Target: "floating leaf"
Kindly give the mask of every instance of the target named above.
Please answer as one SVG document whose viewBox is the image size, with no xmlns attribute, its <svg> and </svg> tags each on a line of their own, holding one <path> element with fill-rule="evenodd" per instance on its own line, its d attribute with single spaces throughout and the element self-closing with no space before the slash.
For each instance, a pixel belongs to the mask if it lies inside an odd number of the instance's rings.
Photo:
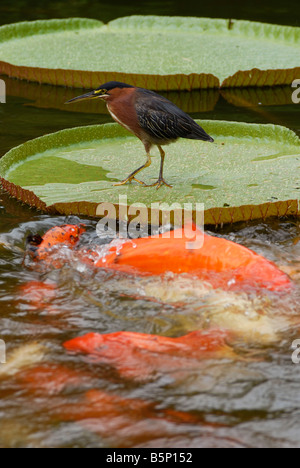
<svg viewBox="0 0 300 468">
<path fill-rule="evenodd" d="M 3 187 L 13 196 L 30 205 L 51 213 L 86 215 L 99 217 L 99 204 L 106 202 L 111 203 L 118 207 L 123 195 L 127 204 L 142 203 L 150 210 L 153 203 L 159 203 L 162 211 L 169 212 L 168 208 L 160 205 L 164 203 L 170 206 L 174 203 L 188 204 L 204 203 L 206 224 L 217 224 L 298 214 L 300 152 L 300 140 L 290 129 L 272 125 L 261 125 L 219 121 L 198 121 L 215 139 L 215 144 L 194 140 L 182 139 L 166 148 L 165 177 L 175 188 L 163 187 L 159 190 L 138 185 L 113 186 L 114 182 L 122 179 L 146 160 L 142 143 L 117 124 L 75 128 L 62 131 L 33 140 L 11 150 L 0 160 L 0 175 Z M 151 182 L 157 179 L 160 162 L 158 150 L 153 148 L 153 165 L 142 173 L 142 181 Z"/>
<path fill-rule="evenodd" d="M 209 88 L 217 87 L 266 86 L 289 84 L 300 74 L 299 55 L 300 28 L 233 20 L 184 17 L 133 16 L 117 19 L 105 25 L 100 21 L 84 19 L 51 20 L 20 23 L 0 27 L 0 72 L 18 78 L 50 84 L 77 87 L 94 88 L 107 81 L 114 79 L 157 90 L 167 90 Z"/>
</svg>

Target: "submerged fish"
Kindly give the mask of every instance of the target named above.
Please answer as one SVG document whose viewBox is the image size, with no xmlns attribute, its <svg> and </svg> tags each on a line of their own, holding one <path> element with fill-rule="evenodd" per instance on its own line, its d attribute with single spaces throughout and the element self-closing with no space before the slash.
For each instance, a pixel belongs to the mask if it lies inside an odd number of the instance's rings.
<svg viewBox="0 0 300 468">
<path fill-rule="evenodd" d="M 52 300 L 56 298 L 56 289 L 57 287 L 55 283 L 36 281 L 30 281 L 20 287 L 20 294 L 25 301 L 30 304 L 31 309 L 35 310 L 40 309 L 45 309 L 49 304 Z"/>
<path fill-rule="evenodd" d="M 96 389 L 92 389 L 85 393 L 84 398 L 75 403 L 66 404 L 51 413 L 53 420 L 76 422 L 82 427 L 97 434 L 111 446 L 131 447 L 151 441 L 154 437 L 167 438 L 184 434 L 188 436 L 192 430 L 196 433 L 212 433 L 219 427 L 223 427 L 219 424 L 205 422 L 202 415 L 197 416 L 189 413 L 168 408 L 162 408 L 155 402 L 134 398 L 128 398 Z"/>
<path fill-rule="evenodd" d="M 52 423 L 71 422 L 78 424 L 86 430 L 96 433 L 109 443 L 125 447 L 129 447 L 153 440 L 153 433 L 157 437 L 170 437 L 176 435 L 183 434 L 187 437 L 191 431 L 206 431 L 213 432 L 221 424 L 209 423 L 205 422 L 203 416 L 170 408 L 162 408 L 157 402 L 135 398 L 129 398 L 93 387 L 94 383 L 93 375 L 88 372 L 76 371 L 59 364 L 51 363 L 43 363 L 43 364 L 24 370 L 17 374 L 15 384 L 21 385 L 22 391 L 26 390 L 27 404 L 34 404 L 40 414 L 46 415 Z M 88 391 L 83 389 L 90 386 Z"/>
<path fill-rule="evenodd" d="M 178 338 L 174 338 L 130 332 L 121 332 L 106 334 L 91 333 L 66 342 L 64 346 L 68 351 L 81 352 L 92 356 L 93 361 L 114 366 L 122 377 L 137 380 L 147 380 L 162 374 L 177 374 L 187 369 L 196 368 L 199 364 L 199 360 L 215 358 L 238 358 L 225 341 L 228 333 L 218 330 L 209 330 L 207 331 L 195 331 Z"/>
<path fill-rule="evenodd" d="M 91 376 L 87 373 L 80 372 L 72 370 L 63 365 L 45 362 L 39 365 L 20 371 L 16 376 L 16 381 L 21 384 L 23 389 L 27 389 L 30 393 L 41 394 L 45 396 L 56 395 L 68 389 L 76 389 L 82 384 L 91 380 Z"/>
<path fill-rule="evenodd" d="M 16 375 L 19 371 L 31 366 L 39 362 L 43 361 L 46 354 L 46 349 L 44 345 L 40 343 L 36 342 L 30 342 L 32 343 L 25 344 L 13 350 L 9 353 L 7 362 L 0 366 L 0 379 L 10 377 Z"/>
</svg>

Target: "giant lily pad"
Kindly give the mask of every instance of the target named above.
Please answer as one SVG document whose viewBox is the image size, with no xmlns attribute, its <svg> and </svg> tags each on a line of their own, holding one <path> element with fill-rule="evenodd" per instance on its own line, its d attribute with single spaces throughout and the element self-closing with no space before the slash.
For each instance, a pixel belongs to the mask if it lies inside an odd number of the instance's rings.
<svg viewBox="0 0 300 468">
<path fill-rule="evenodd" d="M 30 141 L 10 151 L 0 160 L 0 175 L 3 187 L 19 200 L 48 212 L 95 216 L 99 215 L 98 205 L 106 201 L 118 207 L 126 195 L 126 204 L 144 203 L 149 211 L 152 203 L 180 203 L 182 207 L 184 203 L 205 203 L 205 224 L 216 224 L 264 218 L 272 216 L 297 215 L 300 189 L 300 140 L 291 130 L 278 126 L 216 121 L 199 122 L 215 139 L 215 144 L 194 140 L 182 139 L 166 148 L 165 177 L 175 188 L 162 187 L 158 192 L 155 188 L 146 188 L 138 185 L 114 186 L 113 182 L 121 179 L 145 161 L 144 148 L 140 141 L 117 124 L 76 128 L 66 130 Z M 149 183 L 157 178 L 160 160 L 157 149 L 153 149 L 153 165 L 143 172 L 142 179 Z"/>
<path fill-rule="evenodd" d="M 58 20 L 27 22 L 0 27 L 0 73 L 24 79 L 57 85 L 92 88 L 104 82 L 114 79 L 157 90 L 165 90 L 244 86 L 268 86 L 292 83 L 300 74 L 299 52 L 300 28 L 289 27 L 243 21 L 219 19 L 146 16 L 133 16 L 115 20 L 105 25 L 97 20 L 79 19 Z"/>
</svg>

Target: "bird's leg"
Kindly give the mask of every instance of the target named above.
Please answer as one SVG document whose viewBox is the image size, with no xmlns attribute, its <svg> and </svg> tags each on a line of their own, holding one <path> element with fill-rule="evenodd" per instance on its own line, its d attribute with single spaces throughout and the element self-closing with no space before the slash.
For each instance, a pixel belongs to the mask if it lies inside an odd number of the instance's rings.
<svg viewBox="0 0 300 468">
<path fill-rule="evenodd" d="M 114 184 L 115 186 L 119 186 L 124 185 L 128 182 L 132 183 L 132 180 L 134 180 L 144 186 L 146 185 L 141 181 L 137 179 L 136 178 L 135 176 L 144 169 L 150 166 L 151 164 L 151 157 L 148 151 L 147 153 L 147 160 L 145 164 L 139 168 L 129 175 L 126 179 L 119 183 Z"/>
<path fill-rule="evenodd" d="M 158 190 L 161 186 L 165 185 L 170 188 L 172 188 L 172 186 L 170 185 L 164 180 L 163 175 L 164 163 L 165 157 L 165 153 L 161 146 L 159 145 L 157 145 L 160 152 L 161 158 L 161 164 L 159 177 L 158 181 L 153 184 L 147 185 L 144 186 L 149 187 L 154 187 L 156 186 Z"/>
</svg>

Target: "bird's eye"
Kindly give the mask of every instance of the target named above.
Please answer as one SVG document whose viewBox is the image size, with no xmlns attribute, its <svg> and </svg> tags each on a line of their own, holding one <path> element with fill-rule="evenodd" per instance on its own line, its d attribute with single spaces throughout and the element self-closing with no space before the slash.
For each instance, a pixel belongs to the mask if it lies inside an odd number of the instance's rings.
<svg viewBox="0 0 300 468">
<path fill-rule="evenodd" d="M 100 90 L 96 90 L 95 89 L 94 94 L 99 95 L 97 94 L 103 95 L 107 93 L 107 90 L 105 89 L 98 89 Z"/>
</svg>

